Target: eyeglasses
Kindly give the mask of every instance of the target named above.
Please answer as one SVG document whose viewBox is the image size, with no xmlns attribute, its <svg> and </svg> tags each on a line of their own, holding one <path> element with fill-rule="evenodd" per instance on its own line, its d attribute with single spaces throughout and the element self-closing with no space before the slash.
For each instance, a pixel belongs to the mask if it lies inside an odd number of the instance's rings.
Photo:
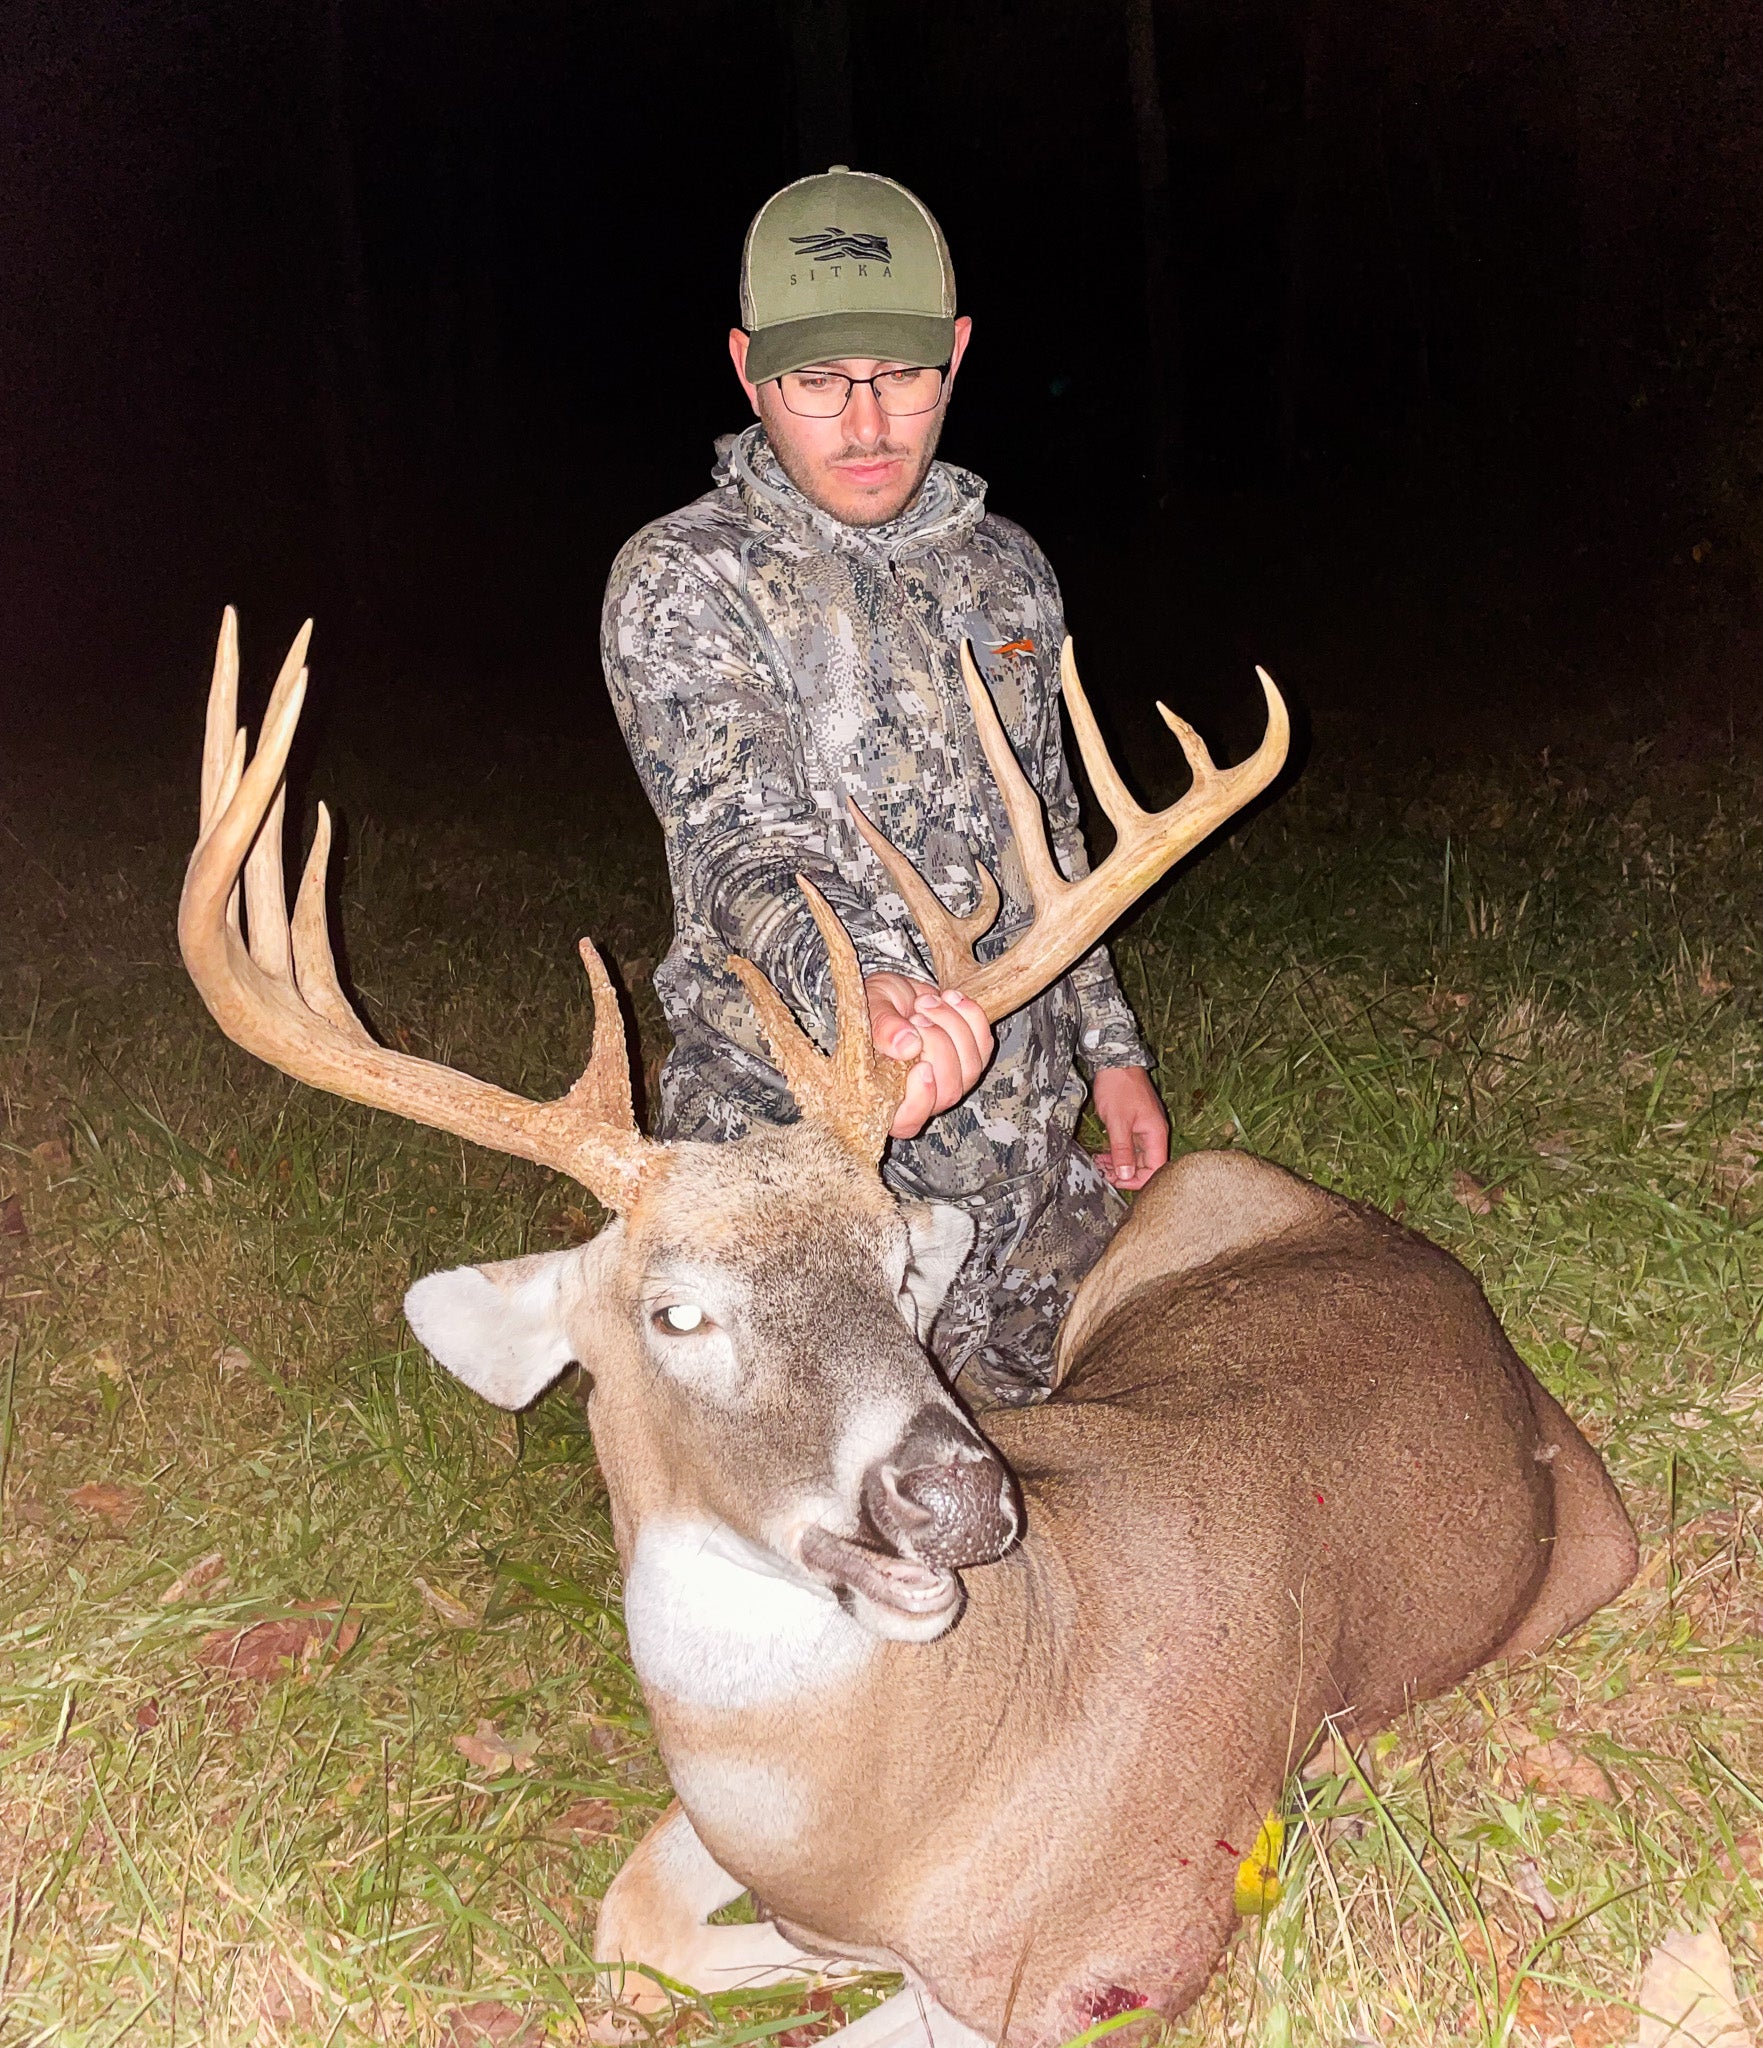
<svg viewBox="0 0 1763 2048">
<path fill-rule="evenodd" d="M 827 370 L 809 369 L 787 372 L 776 380 L 785 409 L 798 416 L 823 419 L 839 418 L 849 404 L 854 386 L 868 385 L 880 410 L 889 417 L 907 417 L 933 410 L 941 398 L 947 366 L 894 368 L 862 379 Z"/>
</svg>

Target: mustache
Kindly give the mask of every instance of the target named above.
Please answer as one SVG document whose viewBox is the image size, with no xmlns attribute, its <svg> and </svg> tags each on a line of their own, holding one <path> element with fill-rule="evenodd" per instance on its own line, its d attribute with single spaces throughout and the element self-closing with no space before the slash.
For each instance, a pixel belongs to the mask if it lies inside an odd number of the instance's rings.
<svg viewBox="0 0 1763 2048">
<path fill-rule="evenodd" d="M 849 442 L 827 460 L 835 464 L 849 461 L 866 462 L 894 459 L 910 461 L 912 452 L 908 447 L 884 440 L 872 446 L 863 446 Z"/>
</svg>

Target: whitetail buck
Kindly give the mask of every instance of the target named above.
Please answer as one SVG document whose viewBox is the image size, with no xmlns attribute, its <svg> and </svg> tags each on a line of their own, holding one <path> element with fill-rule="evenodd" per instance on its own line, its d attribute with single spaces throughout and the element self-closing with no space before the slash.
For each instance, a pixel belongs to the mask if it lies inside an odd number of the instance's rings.
<svg viewBox="0 0 1763 2048">
<path fill-rule="evenodd" d="M 1236 1153 L 1190 1155 L 1150 1183 L 1063 1327 L 1058 1392 L 1041 1408 L 988 1415 L 989 1445 L 948 1392 L 920 1341 L 968 1244 L 964 1217 L 891 1197 L 875 1170 L 905 1073 L 873 1053 L 855 955 L 821 899 L 807 891 L 835 967 L 838 1043 L 823 1057 L 752 967 L 736 962 L 802 1119 L 722 1146 L 650 1143 L 635 1128 L 620 1017 L 594 949 L 581 945 L 597 1008 L 591 1063 L 566 1097 L 541 1105 L 373 1042 L 341 994 L 325 929 L 325 812 L 289 925 L 281 875 L 282 776 L 305 684 L 303 632 L 284 665 L 250 766 L 236 721 L 237 639 L 228 613 L 210 701 L 201 821 L 179 921 L 187 966 L 225 1033 L 294 1077 L 572 1174 L 617 1216 L 589 1246 L 427 1277 L 406 1298 L 411 1326 L 439 1360 L 494 1403 L 518 1409 L 579 1360 L 623 1569 L 631 1652 L 677 1797 L 606 1893 L 597 1938 L 635 2007 L 666 2004 L 658 1978 L 712 1992 L 815 1973 L 837 1957 L 905 1971 L 910 1987 L 847 2030 L 846 2042 L 1046 2045 L 1136 2006 L 1175 2014 L 1202 1989 L 1231 1931 L 1237 1865 L 1316 1732 L 1329 1721 L 1355 1740 L 1489 1659 L 1539 1648 L 1621 1590 L 1635 1565 L 1631 1527 L 1597 1456 L 1512 1350 L 1476 1284 L 1452 1258 L 1378 1213 Z M 960 921 L 873 830 L 866 836 L 921 923 L 943 985 L 963 985 L 996 1021 L 1061 974 L 1144 888 L 1274 777 L 1286 749 L 1285 707 L 1266 678 L 1269 732 L 1253 760 L 1225 774 L 1167 711 L 1194 772 L 1189 795 L 1155 817 L 1134 807 L 1102 750 L 1066 650 L 1066 703 L 1119 847 L 1092 877 L 1067 883 L 1050 859 L 1036 802 L 970 664 L 971 708 L 1032 883 L 1038 921 L 1013 950 L 979 965 L 970 951 L 997 899 Z M 766 1909 L 758 1925 L 706 1924 L 747 1887 Z"/>
</svg>

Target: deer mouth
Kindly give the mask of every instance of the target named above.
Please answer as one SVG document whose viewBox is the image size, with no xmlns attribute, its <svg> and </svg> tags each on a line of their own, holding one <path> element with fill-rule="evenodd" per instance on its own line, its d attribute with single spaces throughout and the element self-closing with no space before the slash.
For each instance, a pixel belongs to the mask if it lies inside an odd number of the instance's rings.
<svg viewBox="0 0 1763 2048">
<path fill-rule="evenodd" d="M 798 1549 L 802 1562 L 814 1575 L 838 1590 L 847 1590 L 879 1608 L 915 1622 L 941 1618 L 963 1599 L 961 1583 L 955 1571 L 878 1550 L 815 1525 L 805 1530 Z"/>
</svg>

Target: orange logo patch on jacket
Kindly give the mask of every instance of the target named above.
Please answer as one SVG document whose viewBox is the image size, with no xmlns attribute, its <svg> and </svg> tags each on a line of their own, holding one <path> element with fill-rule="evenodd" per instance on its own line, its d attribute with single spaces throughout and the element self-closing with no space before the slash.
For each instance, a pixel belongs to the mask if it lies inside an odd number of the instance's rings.
<svg viewBox="0 0 1763 2048">
<path fill-rule="evenodd" d="M 999 656 L 1009 656 L 1031 654 L 1035 651 L 1035 643 L 1031 637 L 1022 637 L 999 645 L 992 651 Z"/>
</svg>

